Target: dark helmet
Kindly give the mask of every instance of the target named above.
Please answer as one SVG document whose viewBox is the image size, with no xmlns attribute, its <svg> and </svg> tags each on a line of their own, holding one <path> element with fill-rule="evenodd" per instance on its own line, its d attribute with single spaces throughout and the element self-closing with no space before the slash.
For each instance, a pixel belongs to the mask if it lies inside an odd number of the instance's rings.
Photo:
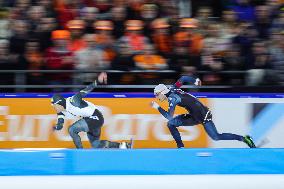
<svg viewBox="0 0 284 189">
<path fill-rule="evenodd" d="M 60 94 L 54 94 L 51 99 L 51 103 L 54 104 L 58 104 L 63 106 L 64 104 L 65 106 L 66 101 L 64 97 Z"/>
</svg>

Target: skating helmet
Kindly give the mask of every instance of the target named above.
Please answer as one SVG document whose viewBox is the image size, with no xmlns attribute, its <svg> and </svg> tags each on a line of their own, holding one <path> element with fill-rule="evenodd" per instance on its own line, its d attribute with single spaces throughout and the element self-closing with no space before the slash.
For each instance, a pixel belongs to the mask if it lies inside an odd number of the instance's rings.
<svg viewBox="0 0 284 189">
<path fill-rule="evenodd" d="M 157 96 L 159 94 L 164 94 L 164 95 L 168 93 L 170 91 L 167 86 L 163 84 L 161 84 L 157 85 L 154 89 L 154 95 Z"/>
<path fill-rule="evenodd" d="M 66 102 L 65 98 L 60 94 L 54 94 L 51 99 L 51 103 L 54 104 L 58 104 L 63 106 Z"/>
</svg>

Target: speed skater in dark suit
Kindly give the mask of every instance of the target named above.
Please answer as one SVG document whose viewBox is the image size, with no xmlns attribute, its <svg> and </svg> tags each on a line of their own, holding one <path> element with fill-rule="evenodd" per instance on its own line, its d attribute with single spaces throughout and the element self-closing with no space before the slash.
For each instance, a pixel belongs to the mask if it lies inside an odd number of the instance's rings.
<svg viewBox="0 0 284 189">
<path fill-rule="evenodd" d="M 178 148 L 183 148 L 184 146 L 179 132 L 177 127 L 182 126 L 196 126 L 194 125 L 202 124 L 207 134 L 214 140 L 235 140 L 243 142 L 247 144 L 251 149 L 256 147 L 251 137 L 247 135 L 245 136 L 229 133 L 218 133 L 214 123 L 212 120 L 212 116 L 211 112 L 208 107 L 203 104 L 193 95 L 185 92 L 179 88 L 186 82 L 190 85 L 201 85 L 201 79 L 190 76 L 182 76 L 174 85 L 168 88 L 166 85 L 162 84 L 157 85 L 154 89 L 154 94 L 157 99 L 162 102 L 162 101 L 167 100 L 169 105 L 168 112 L 161 107 L 155 102 L 151 102 L 151 107 L 156 109 L 168 120 L 167 124 L 168 128 L 176 143 Z M 184 107 L 189 113 L 178 115 L 174 118 L 174 113 L 176 106 Z"/>
</svg>

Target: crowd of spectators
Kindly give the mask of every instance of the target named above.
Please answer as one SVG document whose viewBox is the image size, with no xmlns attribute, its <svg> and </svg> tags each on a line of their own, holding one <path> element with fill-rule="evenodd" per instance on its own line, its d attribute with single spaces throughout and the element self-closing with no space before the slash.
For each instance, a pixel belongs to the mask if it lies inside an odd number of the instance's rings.
<svg viewBox="0 0 284 189">
<path fill-rule="evenodd" d="M 155 0 L 0 0 L 0 70 L 77 70 L 86 71 L 115 70 L 126 71 L 122 73 L 113 73 L 111 81 L 112 84 L 155 84 L 163 80 L 176 79 L 182 74 L 198 74 L 205 85 L 239 85 L 248 86 L 271 85 L 284 85 L 284 15 L 283 0 Z M 91 81 L 96 77 L 96 73 L 48 73 L 35 72 L 26 74 L 25 83 L 38 85 L 51 84 L 84 84 Z M 4 85 L 15 84 L 15 73 L 1 73 L 0 84 Z"/>
</svg>

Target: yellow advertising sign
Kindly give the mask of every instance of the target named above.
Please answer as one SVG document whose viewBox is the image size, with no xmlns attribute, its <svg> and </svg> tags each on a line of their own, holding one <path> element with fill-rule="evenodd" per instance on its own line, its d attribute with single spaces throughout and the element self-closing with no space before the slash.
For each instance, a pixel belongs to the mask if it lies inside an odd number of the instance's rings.
<svg viewBox="0 0 284 189">
<path fill-rule="evenodd" d="M 68 133 L 68 128 L 75 120 L 67 120 L 64 125 L 64 130 L 53 132 L 52 127 L 56 122 L 57 118 L 55 112 L 50 104 L 50 98 L 0 98 L 0 148 L 75 148 L 72 140 Z M 150 102 L 155 99 L 149 98 L 87 98 L 86 100 L 98 105 L 104 116 L 105 122 L 103 127 L 102 138 L 113 141 L 121 141 L 128 140 L 132 138 L 135 139 L 134 148 L 176 148 L 176 145 L 166 126 L 166 120 L 157 110 L 153 109 L 149 106 Z M 179 127 L 185 147 L 208 147 L 208 139 L 202 126 L 195 126 L 193 127 Z M 85 148 L 90 148 L 90 145 L 85 134 L 80 134 Z M 185 113 L 185 110 L 177 107 L 175 114 Z M 161 106 L 167 109 L 167 104 L 165 103 Z M 207 99 L 202 99 L 203 103 L 207 103 Z"/>
</svg>

